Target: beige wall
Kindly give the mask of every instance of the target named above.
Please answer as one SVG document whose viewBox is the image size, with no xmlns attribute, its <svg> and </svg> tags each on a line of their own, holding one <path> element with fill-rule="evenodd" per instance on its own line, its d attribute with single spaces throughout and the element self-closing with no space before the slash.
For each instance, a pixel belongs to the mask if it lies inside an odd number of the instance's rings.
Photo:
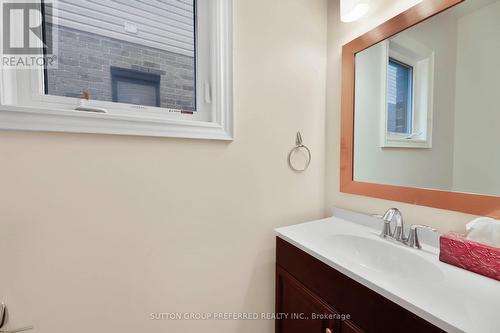
<svg viewBox="0 0 500 333">
<path fill-rule="evenodd" d="M 498 149 L 500 117 L 498 102 L 498 78 L 500 74 L 500 68 L 497 64 L 500 57 L 500 41 L 497 34 L 500 29 L 500 0 L 458 19 L 458 42 L 457 67 L 455 125 L 454 182 L 454 190 L 467 192 L 499 195 L 500 183 L 499 168 L 500 170 L 500 154 L 491 152 Z"/>
<path fill-rule="evenodd" d="M 341 23 L 339 17 L 338 0 L 329 0 L 328 5 L 328 63 L 326 132 L 327 136 L 326 149 L 326 207 L 327 213 L 331 212 L 333 205 L 366 213 L 380 213 L 392 206 L 400 208 L 406 218 L 407 223 L 422 223 L 434 226 L 442 231 L 455 230 L 462 230 L 465 223 L 471 219 L 470 215 L 406 204 L 346 194 L 339 192 L 339 168 L 340 110 L 341 68 L 341 46 L 351 40 L 419 2 L 418 0 L 395 1 L 391 0 L 372 0 L 372 8 L 366 17 L 354 23 Z"/>
<path fill-rule="evenodd" d="M 12 324 L 19 326 L 35 324 L 37 333 L 131 332 L 273 332 L 273 321 L 165 321 L 157 322 L 149 320 L 150 312 L 270 312 L 274 310 L 274 227 L 324 217 L 325 151 L 326 18 L 327 0 L 235 0 L 234 16 L 235 30 L 235 97 L 236 139 L 232 143 L 140 137 L 0 131 L 0 297 L 10 305 Z M 312 150 L 313 160 L 309 170 L 303 174 L 294 174 L 287 166 L 286 157 L 298 129 Z"/>
</svg>

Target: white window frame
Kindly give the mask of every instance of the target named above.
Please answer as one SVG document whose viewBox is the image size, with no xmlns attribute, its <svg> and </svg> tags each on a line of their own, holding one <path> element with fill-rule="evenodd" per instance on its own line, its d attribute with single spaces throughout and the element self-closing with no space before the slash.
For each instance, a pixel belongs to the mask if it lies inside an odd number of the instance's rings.
<svg viewBox="0 0 500 333">
<path fill-rule="evenodd" d="M 380 146 L 384 148 L 432 148 L 433 93 L 434 77 L 434 52 L 427 47 L 415 40 L 403 35 L 401 35 L 384 42 L 385 44 L 383 57 L 385 61 L 384 74 L 382 75 L 384 95 L 382 99 L 381 129 Z M 407 65 L 413 67 L 412 100 L 412 125 L 411 134 L 408 135 L 389 132 L 387 129 L 388 113 L 388 70 L 390 58 Z"/>
<path fill-rule="evenodd" d="M 115 134 L 224 140 L 233 140 L 232 41 L 232 0 L 202 0 L 198 2 L 196 71 L 197 110 L 193 115 L 181 113 L 176 110 L 153 107 L 146 107 L 120 103 L 97 101 L 90 101 L 89 106 L 107 109 L 105 114 L 74 110 L 80 100 L 74 98 L 41 94 L 43 85 L 43 69 L 20 70 L 0 68 L 0 129 Z"/>
</svg>

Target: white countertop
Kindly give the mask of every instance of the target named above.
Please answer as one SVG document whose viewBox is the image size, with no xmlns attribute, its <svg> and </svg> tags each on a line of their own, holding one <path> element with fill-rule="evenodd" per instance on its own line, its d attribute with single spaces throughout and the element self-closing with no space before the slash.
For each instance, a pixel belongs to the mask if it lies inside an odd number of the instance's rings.
<svg viewBox="0 0 500 333">
<path fill-rule="evenodd" d="M 500 333 L 500 282 L 441 262 L 438 258 L 438 249 L 430 244 L 437 246 L 436 239 L 423 235 L 422 239 L 429 241 L 422 250 L 412 249 L 380 238 L 381 222 L 370 217 L 336 208 L 336 216 L 326 219 L 275 229 L 277 236 L 292 244 L 328 265 L 442 329 L 449 332 Z M 372 250 L 369 256 L 377 259 L 378 264 L 393 270 L 398 268 L 392 254 L 396 257 L 401 255 L 407 274 L 396 274 L 387 270 L 368 267 L 356 257 L 358 242 L 344 243 L 349 246 L 350 255 L 346 255 L 338 245 L 333 244 L 337 239 L 362 241 L 367 238 L 367 243 L 384 242 L 388 247 L 383 246 L 391 255 L 390 262 L 384 262 L 386 253 L 378 259 Z M 431 268 L 429 273 L 422 274 L 421 266 Z M 415 264 L 415 274 L 408 274 Z"/>
</svg>

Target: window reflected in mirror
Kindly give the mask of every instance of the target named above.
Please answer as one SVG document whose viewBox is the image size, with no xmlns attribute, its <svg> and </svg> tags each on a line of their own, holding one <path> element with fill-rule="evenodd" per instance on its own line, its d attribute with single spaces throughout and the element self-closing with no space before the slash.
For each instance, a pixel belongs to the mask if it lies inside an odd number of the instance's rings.
<svg viewBox="0 0 500 333">
<path fill-rule="evenodd" d="M 387 130 L 388 134 L 397 135 L 403 135 L 407 136 L 412 134 L 413 112 L 413 66 L 400 62 L 393 58 L 389 58 L 387 77 Z"/>
</svg>

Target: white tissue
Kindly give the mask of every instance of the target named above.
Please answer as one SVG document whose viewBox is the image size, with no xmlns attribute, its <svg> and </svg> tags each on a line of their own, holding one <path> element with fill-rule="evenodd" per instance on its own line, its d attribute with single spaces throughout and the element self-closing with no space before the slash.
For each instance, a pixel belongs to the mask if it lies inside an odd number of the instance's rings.
<svg viewBox="0 0 500 333">
<path fill-rule="evenodd" d="M 492 218 L 485 217 L 481 217 L 473 220 L 466 225 L 467 232 L 466 239 L 473 241 L 491 246 L 500 248 L 500 221 Z"/>
</svg>

